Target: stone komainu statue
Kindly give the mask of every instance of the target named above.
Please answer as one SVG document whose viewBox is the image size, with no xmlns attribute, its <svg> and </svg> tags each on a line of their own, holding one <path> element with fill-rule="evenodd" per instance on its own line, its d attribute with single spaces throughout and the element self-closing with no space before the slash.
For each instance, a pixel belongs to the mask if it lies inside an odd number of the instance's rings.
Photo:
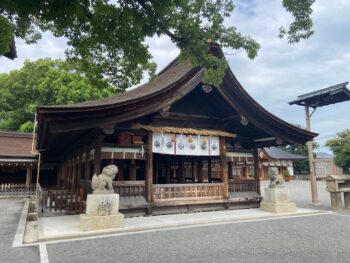
<svg viewBox="0 0 350 263">
<path fill-rule="evenodd" d="M 114 192 L 113 186 L 112 183 L 115 177 L 118 172 L 118 167 L 115 165 L 109 165 L 105 167 L 104 167 L 101 174 L 97 176 L 96 174 L 93 175 L 91 185 L 93 192 L 93 194 L 113 194 Z"/>
<path fill-rule="evenodd" d="M 272 188 L 283 188 L 284 186 L 284 180 L 282 176 L 278 174 L 278 169 L 274 167 L 273 167 L 268 175 L 269 176 L 270 182 L 269 187 Z"/>
</svg>

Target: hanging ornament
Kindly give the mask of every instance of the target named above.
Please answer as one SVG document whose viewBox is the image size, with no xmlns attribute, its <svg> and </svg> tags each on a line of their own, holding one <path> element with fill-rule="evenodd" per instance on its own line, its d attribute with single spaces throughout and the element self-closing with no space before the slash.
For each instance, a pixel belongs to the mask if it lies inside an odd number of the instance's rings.
<svg viewBox="0 0 350 263">
<path fill-rule="evenodd" d="M 189 135 L 188 139 L 188 143 L 190 143 L 190 145 L 193 141 L 192 135 Z"/>
<path fill-rule="evenodd" d="M 175 143 L 176 141 L 176 136 L 177 135 L 173 134 L 171 140 L 172 143 Z"/>
</svg>

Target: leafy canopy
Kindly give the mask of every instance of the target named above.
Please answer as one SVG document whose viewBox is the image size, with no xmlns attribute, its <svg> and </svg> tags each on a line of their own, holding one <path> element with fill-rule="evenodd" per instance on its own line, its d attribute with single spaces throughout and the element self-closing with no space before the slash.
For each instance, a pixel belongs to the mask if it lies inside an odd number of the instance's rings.
<svg viewBox="0 0 350 263">
<path fill-rule="evenodd" d="M 326 146 L 330 147 L 333 152 L 335 155 L 335 162 L 338 166 L 342 167 L 345 171 L 349 172 L 350 166 L 350 129 L 346 129 L 345 131 L 338 133 L 337 134 L 335 138 L 327 141 Z"/>
<path fill-rule="evenodd" d="M 207 71 L 205 78 L 208 84 L 219 85 L 224 75 L 227 65 L 226 61 L 208 54 L 208 45 L 215 42 L 222 47 L 245 50 L 249 58 L 253 59 L 257 54 L 260 45 L 249 36 L 244 36 L 233 26 L 227 24 L 234 8 L 233 0 L 112 0 L 71 0 L 67 1 L 55 0 L 24 1 L 20 0 L 1 0 L 0 5 L 0 54 L 7 52 L 14 37 L 25 39 L 27 43 L 35 43 L 40 37 L 40 32 L 36 29 L 52 31 L 55 36 L 67 38 L 69 47 L 66 53 L 68 58 L 79 62 L 86 72 L 93 75 L 97 78 L 104 77 L 117 89 L 121 91 L 139 82 L 145 70 L 153 76 L 156 68 L 145 42 L 146 37 L 167 35 L 175 45 L 181 49 L 181 58 L 190 60 L 193 64 L 206 67 Z M 288 30 L 281 28 L 280 37 L 286 35 L 291 43 L 310 37 L 313 33 L 311 17 L 313 0 L 283 0 L 283 6 L 295 18 Z"/>
<path fill-rule="evenodd" d="M 287 145 L 285 146 L 280 146 L 279 148 L 285 151 L 295 154 L 303 156 L 308 156 L 308 152 L 307 145 Z M 295 170 L 296 174 L 297 173 L 309 172 L 310 168 L 309 163 L 309 159 L 304 159 L 306 160 L 297 160 L 293 161 L 293 166 Z M 316 142 L 313 142 L 313 149 L 317 149 L 319 146 L 320 145 Z M 300 128 L 302 127 L 299 125 L 294 125 L 296 126 Z M 315 158 L 315 153 L 314 156 Z"/>
<path fill-rule="evenodd" d="M 33 126 L 33 121 L 37 106 L 42 105 L 68 104 L 106 97 L 112 95 L 115 91 L 102 80 L 93 82 L 73 63 L 60 60 L 42 59 L 33 62 L 25 61 L 24 65 L 21 69 L 12 71 L 9 73 L 0 74 L 0 130 L 16 130 L 28 132 L 32 130 Z"/>
</svg>

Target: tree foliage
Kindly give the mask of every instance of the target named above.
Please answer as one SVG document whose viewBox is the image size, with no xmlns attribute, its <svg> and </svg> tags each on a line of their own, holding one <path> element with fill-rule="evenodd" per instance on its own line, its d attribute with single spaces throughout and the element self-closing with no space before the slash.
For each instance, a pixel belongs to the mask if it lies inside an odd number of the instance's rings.
<svg viewBox="0 0 350 263">
<path fill-rule="evenodd" d="M 40 37 L 40 33 L 37 29 L 43 31 L 48 30 L 58 37 L 67 37 L 68 43 L 67 57 L 79 62 L 87 73 L 93 72 L 94 76 L 106 78 L 113 86 L 121 91 L 139 82 L 145 70 L 154 75 L 155 67 L 145 41 L 146 37 L 167 35 L 175 45 L 181 49 L 181 58 L 188 59 L 195 65 L 207 67 L 206 80 L 209 84 L 220 85 L 227 66 L 227 61 L 208 54 L 208 45 L 214 42 L 223 47 L 245 50 L 249 58 L 253 59 L 257 54 L 260 45 L 249 36 L 244 36 L 233 26 L 229 24 L 227 19 L 231 16 L 234 8 L 233 0 L 169 0 L 165 1 L 153 0 L 72 0 L 68 1 L 54 0 L 49 1 L 41 0 L 37 1 L 3 0 L 0 4 L 0 26 L 1 34 L 0 54 L 9 50 L 10 40 L 14 37 L 25 39 L 27 43 L 36 42 Z M 301 39 L 307 38 L 312 34 L 311 7 L 315 0 L 283 0 L 283 4 L 287 11 L 291 13 L 295 20 L 290 26 L 289 30 L 281 29 L 281 35 L 289 35 L 289 42 L 297 42 Z"/>
<path fill-rule="evenodd" d="M 0 74 L 0 130 L 10 130 L 31 131 L 33 127 L 34 114 L 38 105 L 68 104 L 72 103 L 85 101 L 109 96 L 115 91 L 108 86 L 106 82 L 102 80 L 98 81 L 92 81 L 73 63 L 60 60 L 42 59 L 33 62 L 25 61 L 24 65 L 21 69 L 12 71 L 8 73 Z"/>
<path fill-rule="evenodd" d="M 286 146 L 280 146 L 279 148 L 285 151 L 295 154 L 308 157 L 308 152 L 307 145 L 288 145 Z M 293 166 L 296 173 L 298 173 L 309 172 L 310 168 L 309 167 L 309 160 L 307 159 L 303 160 L 297 160 L 293 161 Z M 319 146 L 320 145 L 316 142 L 313 142 L 313 149 L 317 149 Z M 299 127 L 301 126 L 297 125 L 295 125 Z"/>
<path fill-rule="evenodd" d="M 346 129 L 345 131 L 338 133 L 337 134 L 335 138 L 327 141 L 326 146 L 330 147 L 333 152 L 335 155 L 335 163 L 346 171 L 350 171 L 350 129 Z"/>
</svg>

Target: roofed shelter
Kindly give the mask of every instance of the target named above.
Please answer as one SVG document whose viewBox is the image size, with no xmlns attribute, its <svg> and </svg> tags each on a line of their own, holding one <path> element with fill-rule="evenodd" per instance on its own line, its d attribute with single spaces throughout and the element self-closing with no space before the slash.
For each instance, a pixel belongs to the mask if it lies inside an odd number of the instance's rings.
<svg viewBox="0 0 350 263">
<path fill-rule="evenodd" d="M 311 129 L 311 125 L 310 120 L 312 115 L 318 107 L 321 107 L 329 105 L 346 101 L 350 101 L 350 90 L 346 87 L 349 82 L 345 82 L 335 85 L 331 86 L 327 88 L 319 90 L 302 95 L 298 96 L 296 100 L 289 102 L 290 105 L 297 105 L 305 107 L 306 129 L 310 131 Z M 319 203 L 317 190 L 315 164 L 313 154 L 313 148 L 312 141 L 308 141 L 307 144 L 308 150 L 308 154 L 310 166 L 310 179 L 311 185 L 312 203 L 317 204 Z M 311 115 L 309 109 L 310 107 L 314 109 Z"/>
<path fill-rule="evenodd" d="M 115 189 L 120 195 L 121 210 L 125 212 L 145 210 L 149 213 L 177 212 L 247 206 L 259 206 L 260 198 L 260 191 L 258 161 L 258 148 L 283 144 L 303 144 L 317 134 L 293 126 L 273 115 L 260 106 L 243 88 L 229 67 L 222 83 L 219 87 L 210 86 L 204 82 L 205 69 L 175 59 L 153 80 L 130 91 L 103 99 L 70 105 L 38 107 L 38 129 L 37 146 L 43 161 L 56 162 L 58 166 L 57 182 L 59 187 L 73 190 L 87 184 L 94 173 L 100 173 L 102 167 L 111 163 L 118 165 L 119 171 L 115 184 Z M 247 167 L 248 161 L 253 162 L 254 174 L 248 178 L 243 179 L 235 174 L 238 168 Z M 220 57 L 224 56 L 220 48 L 213 44 L 209 52 Z"/>
</svg>

